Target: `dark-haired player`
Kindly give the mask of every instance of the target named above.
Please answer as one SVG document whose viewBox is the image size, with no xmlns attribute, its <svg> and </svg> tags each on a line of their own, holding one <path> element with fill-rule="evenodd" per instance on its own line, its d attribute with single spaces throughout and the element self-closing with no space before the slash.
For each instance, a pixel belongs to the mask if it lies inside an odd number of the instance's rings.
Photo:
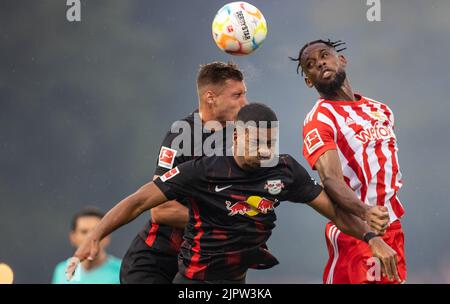
<svg viewBox="0 0 450 304">
<path fill-rule="evenodd" d="M 99 245 L 98 255 L 93 259 L 89 261 L 85 261 L 81 266 L 77 275 L 77 278 L 69 282 L 66 280 L 65 270 L 68 264 L 67 260 L 59 263 L 55 268 L 52 279 L 52 284 L 120 284 L 119 275 L 121 261 L 107 252 L 106 249 L 110 241 L 110 237 L 105 237 Z M 73 247 L 78 248 L 95 228 L 105 214 L 95 207 L 88 207 L 79 211 L 72 217 L 71 226 L 69 237 L 70 242 Z"/>
<path fill-rule="evenodd" d="M 204 125 L 210 122 L 215 122 L 225 126 L 227 121 L 234 121 L 239 110 L 247 103 L 244 77 L 240 69 L 233 63 L 213 62 L 201 66 L 197 76 L 197 89 L 199 101 L 199 108 L 183 119 L 174 123 L 175 131 L 168 131 L 161 145 L 156 169 L 154 173 L 154 179 L 182 163 L 193 159 L 203 154 L 203 143 L 215 133 Z M 140 233 L 134 239 L 123 259 L 121 270 L 121 283 L 125 284 L 134 283 L 144 284 L 171 283 L 178 270 L 178 255 L 185 225 L 188 221 L 188 209 L 184 206 L 187 201 L 183 198 L 178 198 L 178 201 L 170 201 L 151 210 L 151 219 Z M 182 132 L 189 132 L 190 146 L 185 151 L 186 145 L 181 151 L 175 142 Z M 194 129 L 201 130 L 205 127 L 206 131 L 199 137 L 194 136 Z M 181 127 L 186 123 L 190 130 L 177 129 L 177 123 Z M 227 143 L 223 142 L 221 149 L 225 151 Z"/>
<path fill-rule="evenodd" d="M 394 116 L 392 110 L 385 104 L 354 93 L 346 76 L 347 59 L 338 52 L 344 50 L 342 41 L 335 42 L 320 40 L 307 43 L 300 51 L 298 57 L 294 60 L 298 61 L 297 74 L 300 68 L 306 84 L 309 88 L 315 87 L 320 97 L 304 121 L 303 137 L 304 141 L 303 154 L 313 169 L 317 170 L 327 193 L 340 207 L 364 220 L 371 221 L 371 227 L 376 227 L 378 232 L 386 232 L 383 238 L 398 254 L 398 272 L 401 278 L 381 277 L 372 270 L 376 264 L 368 247 L 364 242 L 358 241 L 344 233 L 332 222 L 326 225 L 326 238 L 330 257 L 323 278 L 325 283 L 380 283 L 401 282 L 406 280 L 406 266 L 404 254 L 404 237 L 399 218 L 403 217 L 404 211 L 397 195 L 402 183 L 397 154 L 398 149 L 396 137 L 394 133 Z M 372 221 L 369 214 L 375 210 L 374 206 L 381 206 L 389 217 L 385 226 L 381 221 Z"/>
<path fill-rule="evenodd" d="M 309 175 L 304 168 L 288 155 L 282 155 L 277 158 L 275 152 L 278 131 L 276 114 L 269 108 L 261 104 L 251 104 L 242 108 L 238 113 L 233 145 L 233 156 L 218 156 L 204 157 L 179 165 L 123 200 L 108 213 L 91 236 L 75 254 L 67 274 L 72 273 L 78 261 L 95 256 L 98 249 L 98 243 L 102 238 L 133 219 L 146 210 L 156 206 L 169 199 L 188 198 L 190 216 L 180 253 L 179 272 L 175 278 L 174 283 L 244 283 L 247 270 L 251 267 L 268 268 L 277 264 L 277 260 L 269 253 L 265 244 L 271 234 L 276 218 L 274 209 L 282 200 L 308 204 L 322 214 L 335 222 L 340 229 L 362 240 L 370 234 L 369 227 L 357 217 L 349 216 L 335 208 L 321 187 Z M 367 241 L 374 254 L 387 261 L 386 266 L 390 275 L 395 275 L 395 252 L 378 237 L 374 237 Z"/>
</svg>

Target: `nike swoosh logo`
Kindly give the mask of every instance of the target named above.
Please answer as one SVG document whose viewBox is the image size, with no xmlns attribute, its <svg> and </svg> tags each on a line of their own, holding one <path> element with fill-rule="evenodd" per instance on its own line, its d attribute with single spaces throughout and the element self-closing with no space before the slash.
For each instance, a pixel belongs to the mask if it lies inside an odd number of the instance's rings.
<svg viewBox="0 0 450 304">
<path fill-rule="evenodd" d="M 220 192 L 226 189 L 231 187 L 233 185 L 230 185 L 220 188 L 216 185 L 215 190 L 216 192 Z"/>
</svg>

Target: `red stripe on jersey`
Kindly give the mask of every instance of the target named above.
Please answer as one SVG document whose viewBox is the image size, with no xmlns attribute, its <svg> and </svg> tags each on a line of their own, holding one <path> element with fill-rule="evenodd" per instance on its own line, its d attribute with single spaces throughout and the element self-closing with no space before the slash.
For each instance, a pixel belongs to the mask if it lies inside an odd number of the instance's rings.
<svg viewBox="0 0 450 304">
<path fill-rule="evenodd" d="M 180 229 L 175 229 L 175 227 L 172 231 L 170 239 L 170 246 L 174 251 L 178 251 L 180 250 L 181 242 L 182 244 L 184 230 Z"/>
<path fill-rule="evenodd" d="M 405 212 L 403 207 L 397 198 L 397 195 L 394 195 L 390 200 L 393 212 L 395 213 L 398 218 L 400 218 L 404 213 Z M 398 172 L 399 170 L 398 163 L 395 150 L 395 144 L 394 139 L 391 139 L 389 143 L 389 150 L 391 151 L 392 157 L 392 164 L 393 168 L 392 171 L 394 172 Z M 398 174 L 392 174 L 391 181 L 391 188 L 395 190 L 395 194 L 399 190 L 399 186 L 396 185 L 396 175 Z"/>
<path fill-rule="evenodd" d="M 366 178 L 366 183 L 363 183 L 367 186 L 366 187 L 365 193 L 367 193 L 370 182 L 372 179 L 372 171 L 371 171 L 369 162 L 368 158 L 367 149 L 370 142 L 371 141 L 367 141 L 363 146 L 363 150 L 362 154 L 363 160 L 363 165 Z M 368 115 L 360 108 L 353 109 L 353 110 L 356 114 L 358 116 L 364 120 L 370 120 L 373 126 L 373 119 Z M 350 126 L 357 135 L 358 133 L 358 129 L 356 126 L 357 124 L 360 128 L 362 126 L 356 123 L 352 126 Z M 361 192 L 361 199 L 364 203 L 366 196 L 363 196 Z M 338 109 L 342 109 L 339 106 Z M 343 112 L 347 113 L 347 112 L 343 110 Z M 346 120 L 348 118 L 346 117 L 345 117 Z M 348 117 L 350 117 L 349 113 Z"/>
<path fill-rule="evenodd" d="M 219 240 L 226 240 L 228 239 L 227 232 L 224 230 L 217 229 L 213 229 L 212 232 L 212 238 Z"/>
<path fill-rule="evenodd" d="M 263 241 L 265 238 L 265 232 L 266 230 L 263 223 L 255 220 L 254 223 L 258 231 L 258 242 Z"/>
<path fill-rule="evenodd" d="M 350 185 L 350 179 L 346 176 L 344 175 L 343 177 L 347 185 Z"/>
<path fill-rule="evenodd" d="M 372 179 L 372 171 L 371 173 L 370 165 L 368 159 L 367 149 L 370 142 L 368 140 L 363 146 L 363 159 L 364 169 L 366 173 L 367 182 L 369 183 Z M 370 120 L 373 126 L 373 119 L 368 115 L 360 108 L 355 108 L 357 109 L 353 109 L 357 115 L 363 119 L 364 120 Z M 358 134 L 357 130 L 354 127 L 353 129 L 355 132 L 355 134 Z"/>
<path fill-rule="evenodd" d="M 396 183 L 397 175 L 399 171 L 399 167 L 398 162 L 396 155 L 396 148 L 394 139 L 391 139 L 388 144 L 388 148 L 392 156 L 392 169 L 391 184 L 391 188 L 394 189 L 395 193 L 396 194 L 391 197 L 390 201 L 393 211 L 399 219 L 405 212 L 403 207 L 397 197 L 397 193 L 400 187 Z M 384 114 L 389 117 L 389 118 L 394 125 L 393 118 L 393 114 L 387 106 L 378 102 L 374 102 L 381 107 L 380 108 L 384 110 Z"/>
<path fill-rule="evenodd" d="M 206 265 L 200 263 L 200 240 L 204 232 L 201 228 L 202 223 L 200 217 L 196 200 L 190 199 L 192 208 L 194 215 L 195 223 L 194 228 L 198 231 L 193 240 L 195 245 L 191 249 L 192 252 L 194 252 L 189 262 L 189 266 L 186 269 L 184 274 L 187 278 L 199 280 L 204 280 Z"/>
<path fill-rule="evenodd" d="M 152 247 L 154 242 L 156 239 L 157 232 L 159 227 L 159 224 L 153 223 L 151 223 L 151 229 L 150 229 L 147 237 L 145 243 L 150 247 Z"/>
<path fill-rule="evenodd" d="M 394 195 L 390 200 L 390 201 L 392 208 L 393 211 L 398 218 L 400 218 L 405 212 L 403 207 L 398 199 L 396 195 Z"/>
<path fill-rule="evenodd" d="M 385 167 L 387 159 L 382 151 L 382 139 L 376 141 L 375 147 L 375 151 L 380 169 L 377 173 L 377 183 L 376 187 L 377 197 L 377 205 L 382 206 L 386 205 L 385 204 L 386 193 L 385 176 L 386 174 Z M 378 112 L 378 109 L 369 103 L 368 105 L 370 110 L 374 112 Z M 375 125 L 378 121 L 377 119 L 374 124 L 374 122 L 372 119 L 372 125 Z"/>
<path fill-rule="evenodd" d="M 355 157 L 355 153 L 347 141 L 345 137 L 342 133 L 339 127 L 336 128 L 337 134 L 337 144 L 339 148 L 348 162 L 350 166 L 356 174 L 357 177 L 360 181 L 361 185 L 361 201 L 364 202 L 367 194 L 367 182 L 365 182 L 365 176 L 363 170 L 359 164 Z M 334 115 L 326 108 L 320 108 L 321 113 L 325 115 L 332 120 L 335 126 L 340 126 Z M 349 116 L 347 112 L 343 110 L 338 106 L 337 107 L 333 106 L 333 109 L 341 116 L 345 119 Z M 348 183 L 349 188 L 351 183 Z M 324 109 L 325 111 L 321 110 Z"/>
</svg>

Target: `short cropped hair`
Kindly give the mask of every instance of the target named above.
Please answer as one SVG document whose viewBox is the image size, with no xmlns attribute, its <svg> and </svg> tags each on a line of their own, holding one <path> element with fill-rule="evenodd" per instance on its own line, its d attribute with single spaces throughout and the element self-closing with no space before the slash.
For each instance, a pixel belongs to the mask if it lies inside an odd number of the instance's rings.
<svg viewBox="0 0 450 304">
<path fill-rule="evenodd" d="M 88 217 L 92 216 L 101 219 L 103 218 L 105 214 L 97 208 L 95 207 L 86 207 L 75 214 L 72 219 L 71 224 L 71 230 L 74 231 L 76 230 L 77 226 L 77 222 L 79 218 L 84 217 Z"/>
<path fill-rule="evenodd" d="M 198 73 L 197 80 L 197 87 L 199 88 L 209 84 L 216 85 L 221 85 L 225 83 L 228 79 L 239 81 L 243 81 L 244 77 L 242 72 L 235 63 L 230 62 L 226 63 L 222 62 L 213 62 L 203 65 L 201 65 Z"/>
<path fill-rule="evenodd" d="M 235 120 L 245 123 L 249 122 L 254 121 L 259 128 L 261 122 L 267 122 L 267 126 L 268 128 L 277 126 L 278 120 L 277 116 L 273 110 L 265 104 L 259 103 L 251 103 L 241 108 L 237 115 L 237 119 Z"/>
</svg>

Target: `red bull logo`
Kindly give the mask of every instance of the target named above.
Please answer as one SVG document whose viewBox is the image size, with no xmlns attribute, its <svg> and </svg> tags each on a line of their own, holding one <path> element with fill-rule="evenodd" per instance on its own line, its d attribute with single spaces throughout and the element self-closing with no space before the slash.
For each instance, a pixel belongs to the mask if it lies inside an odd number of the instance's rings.
<svg viewBox="0 0 450 304">
<path fill-rule="evenodd" d="M 273 211 L 274 209 L 274 202 L 271 201 L 267 199 L 263 198 L 262 198 L 259 203 L 258 202 L 257 209 L 260 210 L 263 214 L 267 214 L 268 211 Z"/>
<path fill-rule="evenodd" d="M 229 211 L 228 216 L 243 215 L 254 216 L 260 213 L 266 214 L 270 211 L 273 211 L 275 202 L 258 196 L 249 196 L 246 201 L 239 201 L 235 203 L 229 202 L 231 201 L 226 201 L 226 207 Z"/>
<path fill-rule="evenodd" d="M 230 211 L 228 214 L 229 216 L 233 216 L 238 214 L 242 215 L 247 214 L 247 212 L 251 211 L 252 207 L 245 202 L 241 201 L 240 201 L 233 204 L 229 201 L 226 201 L 226 208 Z"/>
</svg>

